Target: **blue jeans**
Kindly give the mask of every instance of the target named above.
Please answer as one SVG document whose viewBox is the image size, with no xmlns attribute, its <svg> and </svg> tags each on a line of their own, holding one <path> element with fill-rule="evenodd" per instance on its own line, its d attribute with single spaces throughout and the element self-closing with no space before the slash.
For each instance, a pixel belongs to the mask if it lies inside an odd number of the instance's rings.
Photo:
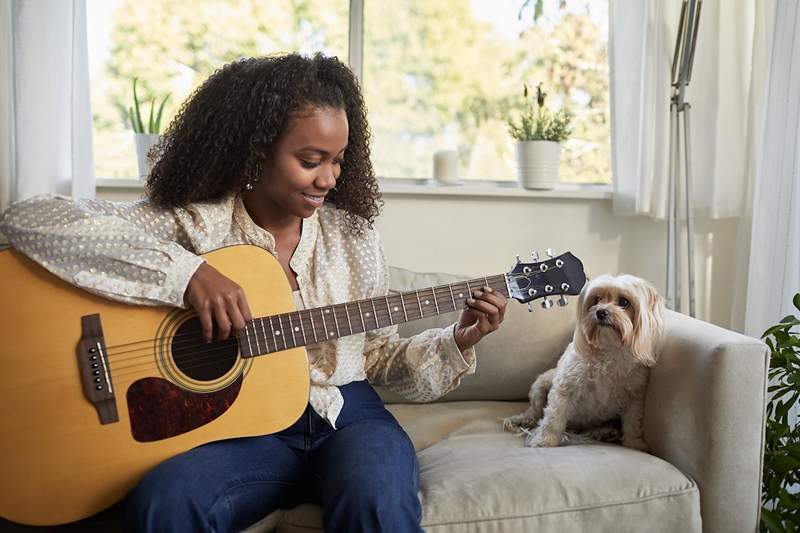
<svg viewBox="0 0 800 533">
<path fill-rule="evenodd" d="M 278 508 L 290 508 L 300 503 L 310 502 L 322 505 L 324 530 L 334 532 L 420 532 L 421 506 L 417 495 L 419 471 L 416 454 L 409 438 L 368 383 L 364 380 L 340 387 L 345 402 L 335 430 L 309 406 L 292 426 L 276 434 L 219 441 L 203 445 L 167 460 L 145 475 L 126 500 L 126 523 L 132 531 L 173 532 L 224 532 L 241 530 Z"/>
</svg>

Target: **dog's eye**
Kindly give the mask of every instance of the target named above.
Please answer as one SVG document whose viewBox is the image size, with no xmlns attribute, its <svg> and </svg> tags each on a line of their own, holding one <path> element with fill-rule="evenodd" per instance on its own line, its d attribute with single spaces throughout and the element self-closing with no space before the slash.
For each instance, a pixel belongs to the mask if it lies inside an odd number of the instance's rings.
<svg viewBox="0 0 800 533">
<path fill-rule="evenodd" d="M 622 296 L 619 300 L 619 306 L 624 309 L 625 308 L 627 308 L 630 304 L 629 300 L 623 297 Z"/>
<path fill-rule="evenodd" d="M 599 296 L 595 296 L 593 300 L 593 305 L 597 305 L 600 302 L 601 298 Z"/>
</svg>

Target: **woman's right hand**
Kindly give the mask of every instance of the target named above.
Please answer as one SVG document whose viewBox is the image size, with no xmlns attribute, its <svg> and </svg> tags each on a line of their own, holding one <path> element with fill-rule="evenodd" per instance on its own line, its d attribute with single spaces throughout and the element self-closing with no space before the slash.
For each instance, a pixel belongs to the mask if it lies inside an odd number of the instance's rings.
<svg viewBox="0 0 800 533">
<path fill-rule="evenodd" d="M 213 327 L 216 323 L 219 341 L 227 339 L 232 331 L 237 334 L 245 328 L 245 323 L 251 320 L 252 316 L 243 289 L 237 284 L 223 275 L 207 263 L 203 263 L 195 272 L 190 280 L 185 293 L 185 299 L 197 312 L 202 328 L 203 337 L 206 342 L 211 342 L 213 334 Z"/>
</svg>

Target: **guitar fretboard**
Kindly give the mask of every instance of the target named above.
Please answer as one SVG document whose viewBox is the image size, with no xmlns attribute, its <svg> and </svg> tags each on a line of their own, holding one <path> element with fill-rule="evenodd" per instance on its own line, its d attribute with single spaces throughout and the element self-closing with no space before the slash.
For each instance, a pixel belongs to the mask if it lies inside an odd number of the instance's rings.
<svg viewBox="0 0 800 533">
<path fill-rule="evenodd" d="M 317 343 L 354 334 L 369 331 L 462 309 L 466 299 L 470 297 L 472 291 L 487 286 L 509 298 L 508 288 L 505 275 L 496 275 L 428 288 L 391 294 L 384 296 L 281 314 L 256 318 L 249 322 L 239 337 L 239 345 L 242 357 L 250 357 Z"/>
</svg>

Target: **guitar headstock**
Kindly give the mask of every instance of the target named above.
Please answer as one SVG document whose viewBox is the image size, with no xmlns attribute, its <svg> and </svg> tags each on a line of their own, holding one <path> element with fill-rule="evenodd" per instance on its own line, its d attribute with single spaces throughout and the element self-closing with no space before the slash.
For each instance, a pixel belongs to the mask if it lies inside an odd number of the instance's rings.
<svg viewBox="0 0 800 533">
<path fill-rule="evenodd" d="M 517 263 L 514 267 L 506 276 L 511 297 L 523 303 L 528 303 L 528 309 L 532 310 L 531 301 L 540 298 L 546 298 L 542 303 L 542 307 L 548 309 L 553 306 L 553 301 L 547 298 L 551 296 L 560 296 L 557 301 L 560 306 L 568 305 L 564 295 L 578 295 L 585 284 L 586 280 L 582 262 L 569 251 L 554 258 L 553 250 L 547 249 L 547 260 L 539 261 L 537 252 L 532 253 L 534 261 L 530 263 L 522 262 L 517 255 Z"/>
</svg>

